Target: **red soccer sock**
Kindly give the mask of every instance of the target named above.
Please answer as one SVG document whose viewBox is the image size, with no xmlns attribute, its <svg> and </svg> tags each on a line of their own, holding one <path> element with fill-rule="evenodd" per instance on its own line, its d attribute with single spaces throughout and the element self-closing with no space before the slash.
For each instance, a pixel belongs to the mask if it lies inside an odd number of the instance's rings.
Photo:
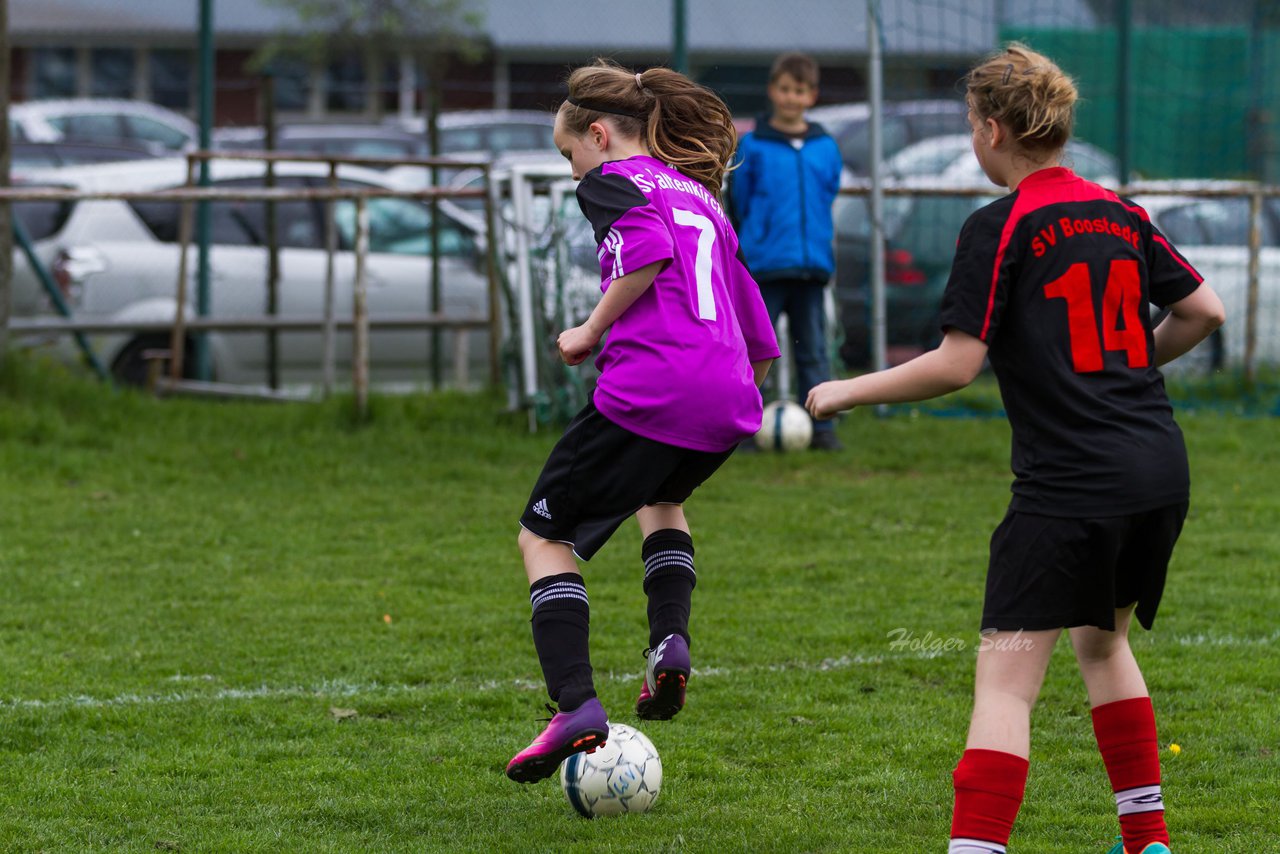
<svg viewBox="0 0 1280 854">
<path fill-rule="evenodd" d="M 952 840 L 968 840 L 992 843 L 992 850 L 1003 851 L 1007 843 L 1024 795 L 1029 766 L 1027 759 L 1005 752 L 981 749 L 970 749 L 965 751 L 953 774 L 955 798 L 951 836 Z"/>
<path fill-rule="evenodd" d="M 1096 739 L 1116 798 L 1124 846 L 1130 852 L 1141 852 L 1144 847 L 1154 842 L 1169 843 L 1160 784 L 1159 750 L 1153 709 L 1149 696 L 1106 703 L 1091 710 Z"/>
</svg>

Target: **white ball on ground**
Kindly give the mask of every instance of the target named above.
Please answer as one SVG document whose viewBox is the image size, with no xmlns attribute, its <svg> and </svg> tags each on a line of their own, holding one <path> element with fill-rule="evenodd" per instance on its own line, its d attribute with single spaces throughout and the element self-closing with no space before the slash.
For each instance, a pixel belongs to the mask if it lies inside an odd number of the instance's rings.
<svg viewBox="0 0 1280 854">
<path fill-rule="evenodd" d="M 780 452 L 802 450 L 809 447 L 813 433 L 813 423 L 809 414 L 803 407 L 793 401 L 779 400 L 765 406 L 760 431 L 756 434 L 755 441 L 760 449 Z"/>
<path fill-rule="evenodd" d="M 644 812 L 651 808 L 658 796 L 662 780 L 662 763 L 652 743 L 643 733 L 625 724 L 611 723 L 606 744 L 591 753 L 576 753 L 561 764 L 561 784 L 568 800 L 577 812 L 587 818 Z"/>
</svg>

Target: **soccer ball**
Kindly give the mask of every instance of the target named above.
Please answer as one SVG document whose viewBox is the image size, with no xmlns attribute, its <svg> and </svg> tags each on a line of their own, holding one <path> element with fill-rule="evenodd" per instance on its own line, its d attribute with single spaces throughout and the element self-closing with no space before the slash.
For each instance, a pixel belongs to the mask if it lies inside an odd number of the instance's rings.
<svg viewBox="0 0 1280 854">
<path fill-rule="evenodd" d="M 754 438 L 757 444 L 762 450 L 787 451 L 803 450 L 809 446 L 813 432 L 813 424 L 808 412 L 796 402 L 780 400 L 768 404 L 764 408 L 761 428 Z"/>
<path fill-rule="evenodd" d="M 659 794 L 662 778 L 661 761 L 653 744 L 643 733 L 625 724 L 611 723 L 606 744 L 591 753 L 575 753 L 561 764 L 561 784 L 567 798 L 576 811 L 586 818 L 644 812 L 651 808 Z"/>
</svg>

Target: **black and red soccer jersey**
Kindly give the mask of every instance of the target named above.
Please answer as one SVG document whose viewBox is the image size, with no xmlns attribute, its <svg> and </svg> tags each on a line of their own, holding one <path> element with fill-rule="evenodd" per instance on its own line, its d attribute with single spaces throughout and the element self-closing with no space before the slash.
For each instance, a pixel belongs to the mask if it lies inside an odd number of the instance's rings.
<svg viewBox="0 0 1280 854">
<path fill-rule="evenodd" d="M 1140 207 L 1064 168 L 1050 168 L 1028 175 L 1013 193 L 975 212 L 963 226 L 941 310 L 941 327 L 958 329 L 986 341 L 1012 429 L 1013 510 L 1067 517 L 1104 516 L 1134 513 L 1188 499 L 1189 479 L 1186 450 L 1156 365 L 1149 302 L 1162 307 L 1185 298 L 1203 279 L 1157 230 Z"/>
</svg>

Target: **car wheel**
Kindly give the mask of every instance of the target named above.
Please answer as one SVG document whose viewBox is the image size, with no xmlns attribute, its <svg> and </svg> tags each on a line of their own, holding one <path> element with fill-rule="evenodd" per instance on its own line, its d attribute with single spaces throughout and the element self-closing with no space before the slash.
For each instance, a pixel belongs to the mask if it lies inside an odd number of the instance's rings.
<svg viewBox="0 0 1280 854">
<path fill-rule="evenodd" d="M 166 336 L 150 335 L 137 338 L 130 342 L 117 356 L 111 367 L 111 373 L 116 382 L 122 385 L 141 387 L 147 386 L 150 372 L 152 368 L 151 361 L 146 357 L 150 351 L 170 349 L 171 340 Z M 187 357 L 184 361 L 183 376 L 188 379 L 194 378 L 195 374 L 190 355 L 193 351 L 193 342 L 189 339 L 184 347 Z M 165 359 L 161 369 L 166 369 L 169 362 Z"/>
</svg>

